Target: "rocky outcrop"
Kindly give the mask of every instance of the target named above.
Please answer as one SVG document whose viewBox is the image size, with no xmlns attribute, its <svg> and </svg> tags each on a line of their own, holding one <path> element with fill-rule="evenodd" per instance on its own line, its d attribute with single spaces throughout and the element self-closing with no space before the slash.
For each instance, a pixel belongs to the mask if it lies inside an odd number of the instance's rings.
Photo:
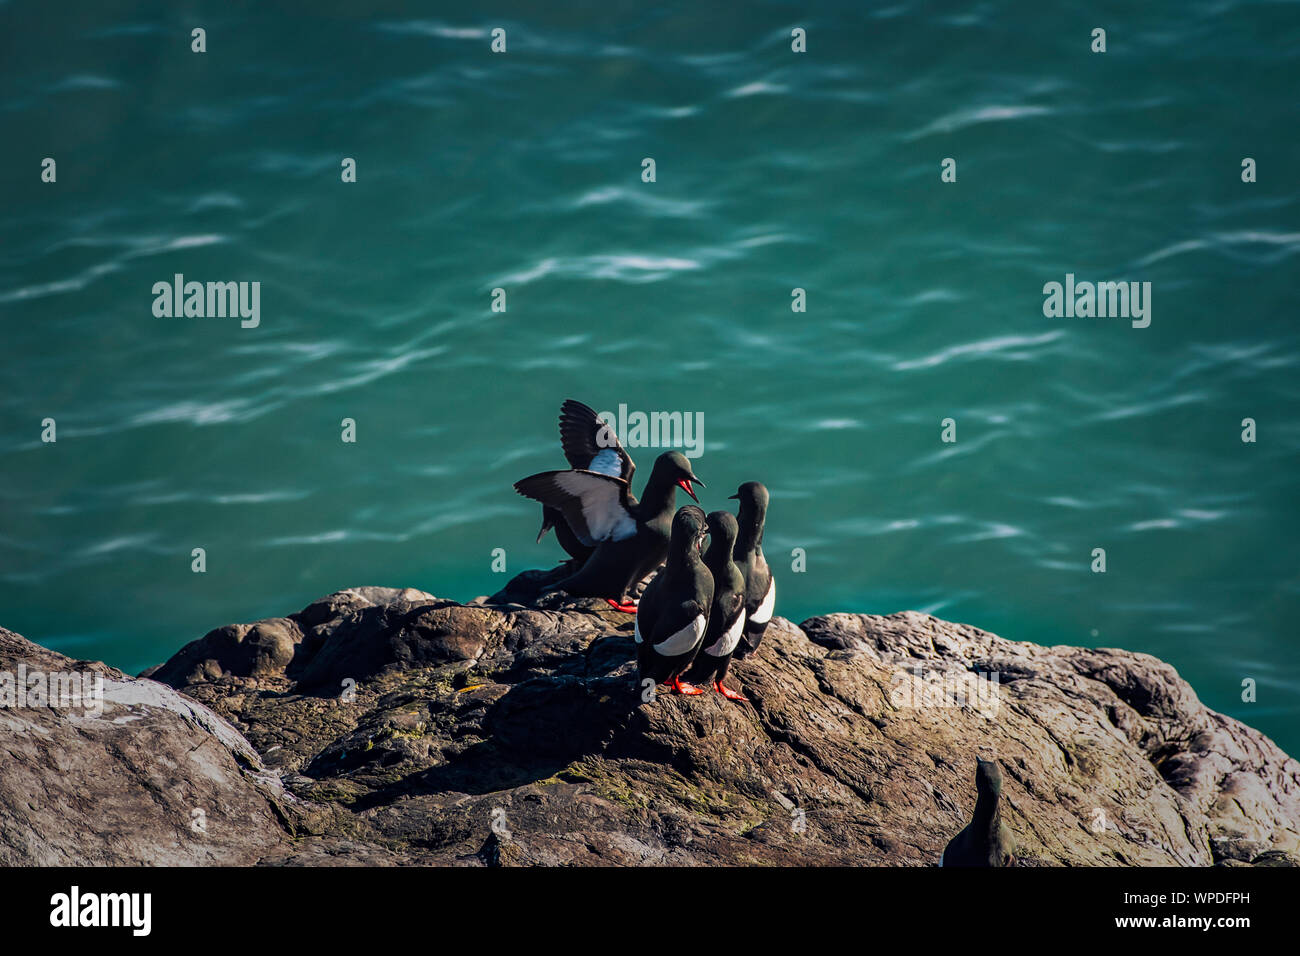
<svg viewBox="0 0 1300 956">
<path fill-rule="evenodd" d="M 72 661 L 0 627 L 0 673 L 11 678 L 4 690 L 13 692 L 18 675 L 32 688 L 44 685 L 52 673 L 103 682 L 71 708 L 51 707 L 49 699 L 0 702 L 0 865 L 247 865 L 260 860 L 270 848 L 289 841 L 277 806 L 285 799 L 278 776 L 265 770 L 253 746 L 210 709 L 160 683 L 134 678 L 98 662 Z"/>
<path fill-rule="evenodd" d="M 1015 838 L 1017 865 L 1195 865 L 1293 862 L 1300 857 L 1300 766 L 1257 731 L 1204 708 L 1171 667 L 1149 656 L 1120 651 L 1034 646 L 912 612 L 886 616 L 834 614 L 795 624 L 775 618 L 759 654 L 732 669 L 750 704 L 730 703 L 719 696 L 646 698 L 634 682 L 632 620 L 598 601 L 534 596 L 538 574 L 467 606 L 410 589 L 360 588 L 338 592 L 288 617 L 219 628 L 136 680 L 106 669 L 116 683 L 151 702 L 114 704 L 94 729 L 60 715 L 0 711 L 0 747 L 19 757 L 24 774 L 0 778 L 0 862 L 50 862 L 91 851 L 104 863 L 142 860 L 282 864 L 779 864 L 932 865 L 972 813 L 976 756 L 997 758 L 1003 769 L 1003 819 Z M 57 656 L 4 632 L 0 665 Z M 202 840 L 189 828 L 191 808 L 211 804 Z M 95 790 L 71 797 L 82 774 L 96 778 Z"/>
</svg>

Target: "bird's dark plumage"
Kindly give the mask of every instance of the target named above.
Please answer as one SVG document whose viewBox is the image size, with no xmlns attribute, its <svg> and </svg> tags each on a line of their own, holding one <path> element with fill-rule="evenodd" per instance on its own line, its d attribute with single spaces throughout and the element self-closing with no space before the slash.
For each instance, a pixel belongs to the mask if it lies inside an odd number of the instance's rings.
<svg viewBox="0 0 1300 956">
<path fill-rule="evenodd" d="M 671 540 L 665 566 L 646 588 L 638 608 L 634 635 L 637 647 L 640 680 L 652 679 L 657 683 L 668 683 L 680 693 L 699 693 L 693 687 L 679 684 L 680 675 L 691 663 L 699 649 L 706 630 L 713 593 L 713 580 L 701 557 L 700 548 L 708 528 L 704 512 L 693 504 L 678 510 L 672 521 Z"/>
<path fill-rule="evenodd" d="M 728 512 L 716 510 L 707 516 L 710 540 L 703 560 L 713 579 L 713 598 L 706 632 L 699 651 L 683 679 L 692 684 L 713 683 L 715 690 L 732 700 L 745 700 L 741 695 L 723 686 L 734 651 L 739 643 L 745 619 L 744 577 L 733 558 L 733 550 L 738 533 L 737 519 Z"/>
<path fill-rule="evenodd" d="M 636 469 L 611 427 L 600 420 L 590 407 L 570 399 L 562 405 L 560 421 L 561 442 L 571 469 L 536 474 L 515 483 L 516 491 L 543 504 L 543 525 L 538 540 L 553 525 L 564 548 L 579 562 L 578 569 L 552 587 L 577 596 L 605 597 L 622 601 L 629 590 L 666 557 L 678 486 L 695 498 L 693 484 L 704 485 L 694 474 L 688 459 L 678 451 L 663 452 L 656 460 L 640 500 L 633 496 L 629 482 Z"/>
<path fill-rule="evenodd" d="M 637 467 L 619 441 L 613 427 L 603 422 L 591 407 L 570 398 L 562 404 L 559 421 L 561 444 L 566 459 L 572 469 L 596 472 L 619 478 L 629 485 Z M 556 532 L 556 537 L 565 552 L 580 563 L 590 557 L 594 547 L 583 543 L 571 530 L 559 509 L 544 505 L 542 524 L 537 536 L 538 543 L 552 527 Z"/>
<path fill-rule="evenodd" d="M 942 867 L 1009 867 L 1014 861 L 1012 837 L 1002 821 L 1000 801 L 1002 786 L 1002 773 L 998 763 L 977 758 L 976 786 L 977 798 L 971 822 L 950 841 L 943 852 L 941 863 Z"/>
<path fill-rule="evenodd" d="M 602 541 L 623 539 L 634 533 L 635 527 L 630 509 L 634 503 L 626 482 L 597 472 L 573 469 L 539 473 L 516 482 L 515 489 L 520 494 L 537 500 L 559 512 L 570 530 L 583 545 L 593 548 Z"/>
<path fill-rule="evenodd" d="M 622 446 L 612 426 L 603 422 L 592 408 L 576 400 L 568 399 L 562 405 L 560 416 L 561 445 L 566 459 L 572 468 L 596 471 L 617 477 L 630 485 L 636 466 Z"/>
<path fill-rule="evenodd" d="M 734 551 L 734 559 L 744 578 L 746 619 L 742 636 L 733 656 L 737 660 L 742 660 L 757 650 L 773 614 L 775 599 L 775 582 L 762 550 L 762 541 L 769 498 L 768 490 L 759 482 L 751 481 L 742 484 L 733 498 L 739 500 L 738 535 Z"/>
</svg>

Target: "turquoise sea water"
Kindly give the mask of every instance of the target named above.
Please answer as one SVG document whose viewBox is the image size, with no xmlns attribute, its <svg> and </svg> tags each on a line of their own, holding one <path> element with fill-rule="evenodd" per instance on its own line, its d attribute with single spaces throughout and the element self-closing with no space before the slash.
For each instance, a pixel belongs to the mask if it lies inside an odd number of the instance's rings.
<svg viewBox="0 0 1300 956">
<path fill-rule="evenodd" d="M 491 551 L 506 548 L 508 573 L 553 562 L 554 537 L 536 545 L 537 510 L 510 490 L 513 479 L 562 465 L 554 424 L 560 402 L 703 414 L 705 507 L 722 507 L 739 481 L 760 478 L 773 492 L 766 550 L 780 578 L 780 615 L 920 609 L 1022 640 L 1146 650 L 1173 663 L 1211 707 L 1240 717 L 1300 753 L 1300 556 L 1296 466 L 1300 443 L 1300 331 L 1296 311 L 1300 241 L 1300 4 L 1223 1 L 1186 3 L 758 4 L 441 5 L 0 3 L 0 355 L 0 623 L 61 651 L 139 671 L 216 625 L 291 612 L 335 588 L 367 584 L 412 586 L 462 600 L 499 588 Z M 1082 279 L 1150 281 L 1152 322 L 1043 316 L 1044 283 Z M 154 317 L 152 286 L 179 273 L 194 281 L 260 281 L 261 320 Z M 191 53 L 191 28 L 207 30 L 207 53 Z M 357 159 L 357 183 L 341 183 L 342 158 Z M 1107 52 L 1090 52 L 1092 28 L 1107 29 Z M 645 479 L 657 449 L 632 449 Z M 791 52 L 792 28 L 807 30 L 807 53 Z M 40 181 L 42 158 L 57 160 L 57 182 Z M 1107 573 L 1090 572 L 1093 548 L 1106 549 Z M 357 443 L 340 441 L 341 419 L 356 420 Z M 190 572 L 194 547 L 206 549 L 207 573 Z M 1257 161 L 1258 182 L 1242 183 L 1242 158 Z M 793 288 L 806 289 L 807 313 L 790 311 Z M 507 312 L 490 311 L 492 289 L 507 290 Z M 56 419 L 57 443 L 41 442 L 42 419 Z M 1244 678 L 1258 681 L 1258 702 L 1241 702 Z M 793 548 L 806 549 L 807 571 L 789 571 Z M 945 157 L 957 160 L 957 182 L 940 182 Z M 490 51 L 494 27 L 506 29 L 506 53 Z M 955 420 L 957 442 L 941 442 L 942 419 Z M 1258 441 L 1240 440 L 1246 417 L 1257 420 Z"/>
</svg>

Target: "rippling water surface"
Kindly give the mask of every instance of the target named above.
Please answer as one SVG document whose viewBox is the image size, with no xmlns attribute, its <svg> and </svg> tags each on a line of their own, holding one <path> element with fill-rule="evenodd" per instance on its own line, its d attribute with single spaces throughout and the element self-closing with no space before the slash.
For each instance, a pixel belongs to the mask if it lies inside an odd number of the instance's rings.
<svg viewBox="0 0 1300 956">
<path fill-rule="evenodd" d="M 1210 706 L 1243 718 L 1300 752 L 1300 557 L 1296 470 L 1300 439 L 1300 332 L 1297 325 L 1300 4 L 1224 2 L 1138 4 L 756 4 L 726 13 L 697 4 L 615 3 L 569 13 L 550 5 L 315 5 L 310 17 L 237 2 L 187 14 L 158 5 L 1 3 L 0 377 L 0 623 L 59 650 L 137 671 L 218 624 L 288 612 L 335 588 L 364 584 L 409 585 L 463 600 L 499 587 L 490 552 L 506 547 L 510 573 L 554 559 L 554 538 L 535 545 L 536 509 L 510 491 L 513 479 L 561 464 L 554 423 L 560 400 L 704 414 L 706 507 L 720 507 L 739 481 L 759 477 L 773 492 L 767 547 L 781 578 L 780 614 L 921 609 L 1023 640 L 1144 650 L 1173 662 Z M 242 330 L 237 320 L 154 318 L 151 287 L 178 272 L 190 279 L 261 281 L 261 326 Z M 1044 317 L 1042 286 L 1065 277 L 1151 281 L 1153 322 Z M 207 28 L 208 53 L 189 52 L 191 27 Z M 357 158 L 358 183 L 340 183 L 341 157 Z M 1108 29 L 1108 53 L 1089 52 L 1092 27 Z M 490 30 L 507 29 L 508 53 L 490 54 Z M 57 158 L 57 184 L 38 181 L 44 156 Z M 808 29 L 808 53 L 789 51 L 794 26 Z M 958 160 L 958 182 L 939 182 L 942 158 Z M 190 573 L 193 547 L 207 549 L 207 574 Z M 791 313 L 792 288 L 807 289 L 808 313 Z M 1258 183 L 1240 182 L 1244 156 L 1258 161 Z M 807 572 L 789 573 L 791 549 L 806 549 Z M 357 421 L 356 445 L 339 441 L 342 418 Z M 507 288 L 508 312 L 489 311 L 495 287 Z M 657 160 L 657 183 L 641 183 L 642 158 Z M 1107 549 L 1107 574 L 1088 570 L 1096 547 Z M 39 441 L 45 417 L 57 420 L 57 444 Z M 1244 417 L 1257 419 L 1259 441 L 1240 441 Z M 1242 679 L 1258 681 L 1258 702 L 1241 702 Z M 956 420 L 957 443 L 940 442 L 942 419 Z M 633 451 L 646 475 L 656 449 Z"/>
</svg>

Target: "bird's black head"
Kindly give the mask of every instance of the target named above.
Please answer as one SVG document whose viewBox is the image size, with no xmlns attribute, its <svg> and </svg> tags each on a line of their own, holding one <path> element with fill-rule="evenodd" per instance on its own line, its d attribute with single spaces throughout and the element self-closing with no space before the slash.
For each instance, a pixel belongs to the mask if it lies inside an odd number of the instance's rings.
<svg viewBox="0 0 1300 956">
<path fill-rule="evenodd" d="M 694 505 L 687 505 L 678 509 L 673 519 L 671 531 L 670 549 L 677 553 L 685 553 L 691 550 L 699 551 L 708 532 L 707 519 L 702 509 Z"/>
<path fill-rule="evenodd" d="M 736 493 L 729 498 L 739 500 L 739 525 L 744 546 L 748 547 L 761 545 L 766 512 L 769 500 L 768 490 L 761 482 L 749 481 L 742 484 Z"/>
<path fill-rule="evenodd" d="M 976 784 L 978 793 L 982 795 L 996 796 L 1000 795 L 1002 787 L 1002 776 L 1000 767 L 996 760 L 985 760 L 981 758 L 977 758 Z"/>
<path fill-rule="evenodd" d="M 742 514 L 748 509 L 766 512 L 769 500 L 769 492 L 762 483 L 755 481 L 749 481 L 740 485 L 736 494 L 732 495 L 730 499 L 739 500 Z"/>
<path fill-rule="evenodd" d="M 679 451 L 670 451 L 662 454 L 656 459 L 653 476 L 660 477 L 682 489 L 694 500 L 699 501 L 693 489 L 693 485 L 705 486 L 704 482 L 695 476 L 689 459 Z"/>
<path fill-rule="evenodd" d="M 738 522 L 732 514 L 726 511 L 716 511 L 708 514 L 707 519 L 709 538 L 709 545 L 706 560 L 719 560 L 723 566 L 731 556 L 738 533 Z"/>
</svg>

